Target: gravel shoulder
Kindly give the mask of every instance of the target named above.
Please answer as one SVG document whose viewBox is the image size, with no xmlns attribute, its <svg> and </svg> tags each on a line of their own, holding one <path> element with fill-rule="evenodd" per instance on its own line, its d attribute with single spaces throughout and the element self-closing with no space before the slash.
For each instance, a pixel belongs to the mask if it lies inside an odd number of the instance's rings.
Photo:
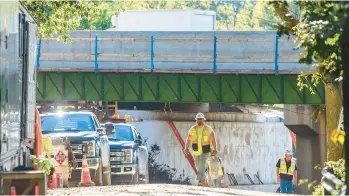
<svg viewBox="0 0 349 196">
<path fill-rule="evenodd" d="M 254 191 L 250 191 L 228 188 L 215 188 L 192 186 L 183 185 L 165 184 L 144 184 L 140 185 L 123 185 L 105 186 L 83 187 L 79 187 L 59 189 L 51 189 L 48 191 L 48 195 L 80 195 L 84 196 L 93 195 L 109 195 L 142 196 L 170 196 L 174 195 L 177 196 L 181 196 L 204 195 L 202 196 L 211 195 L 217 196 L 236 195 L 244 195 L 248 196 L 253 195 L 281 195 L 274 193 L 267 193 Z"/>
</svg>

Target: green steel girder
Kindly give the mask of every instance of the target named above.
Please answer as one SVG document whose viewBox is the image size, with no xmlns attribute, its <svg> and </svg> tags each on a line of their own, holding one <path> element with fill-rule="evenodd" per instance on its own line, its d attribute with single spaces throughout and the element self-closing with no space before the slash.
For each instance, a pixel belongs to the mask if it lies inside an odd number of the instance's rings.
<svg viewBox="0 0 349 196">
<path fill-rule="evenodd" d="M 325 92 L 323 84 L 315 87 L 315 94 L 312 95 L 308 90 L 299 91 L 296 75 L 229 75 L 197 74 L 189 74 L 177 73 L 179 74 L 151 73 L 75 73 L 59 72 L 61 73 L 45 72 L 39 72 L 37 78 L 37 101 L 46 101 L 64 100 L 67 101 L 86 100 L 90 101 L 95 100 L 115 101 L 124 102 L 164 102 L 191 103 L 195 102 L 210 103 L 251 104 L 311 104 L 316 105 L 325 103 Z"/>
</svg>

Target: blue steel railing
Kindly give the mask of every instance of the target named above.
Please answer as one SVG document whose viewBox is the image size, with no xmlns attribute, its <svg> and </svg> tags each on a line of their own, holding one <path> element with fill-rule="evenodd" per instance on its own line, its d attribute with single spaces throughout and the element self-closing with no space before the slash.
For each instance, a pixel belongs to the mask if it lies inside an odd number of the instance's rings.
<svg viewBox="0 0 349 196">
<path fill-rule="evenodd" d="M 274 54 L 275 58 L 274 63 L 275 63 L 274 74 L 277 75 L 278 75 L 279 68 L 278 63 L 278 54 L 279 56 L 278 51 L 279 53 L 278 49 L 279 51 L 278 47 L 279 49 L 278 45 L 279 41 L 279 37 L 280 36 L 276 35 L 275 42 L 275 56 Z"/>
<path fill-rule="evenodd" d="M 278 63 L 279 55 L 279 37 L 280 36 L 276 35 L 275 40 L 275 44 L 274 65 L 274 74 L 277 75 L 279 74 L 279 67 Z M 95 35 L 95 39 L 94 40 L 95 44 L 94 57 L 94 69 L 95 73 L 98 73 L 99 68 L 98 59 L 99 55 L 98 50 L 98 46 L 99 40 L 98 35 Z M 154 51 L 154 36 L 150 36 L 150 69 L 153 74 L 155 68 L 154 61 L 155 54 Z M 213 74 L 216 74 L 217 70 L 217 41 L 218 37 L 214 36 L 213 43 L 213 69 L 212 67 Z M 41 47 L 42 40 L 40 38 L 38 41 L 38 49 L 36 66 L 38 70 L 40 67 Z"/>
</svg>

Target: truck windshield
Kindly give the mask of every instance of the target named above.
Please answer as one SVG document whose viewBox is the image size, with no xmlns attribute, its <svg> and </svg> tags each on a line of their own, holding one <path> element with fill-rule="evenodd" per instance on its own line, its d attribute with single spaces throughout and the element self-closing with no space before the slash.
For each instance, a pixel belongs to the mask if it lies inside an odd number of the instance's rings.
<svg viewBox="0 0 349 196">
<path fill-rule="evenodd" d="M 133 132 L 131 128 L 132 127 L 120 125 L 114 125 L 115 133 L 114 135 L 110 136 L 109 137 L 110 140 L 125 141 L 134 141 L 134 137 Z"/>
<path fill-rule="evenodd" d="M 95 127 L 93 123 L 93 121 L 90 115 L 86 114 L 64 114 L 60 115 L 58 114 L 54 114 L 56 115 L 41 116 L 41 127 L 43 132 L 48 131 L 95 131 Z"/>
</svg>

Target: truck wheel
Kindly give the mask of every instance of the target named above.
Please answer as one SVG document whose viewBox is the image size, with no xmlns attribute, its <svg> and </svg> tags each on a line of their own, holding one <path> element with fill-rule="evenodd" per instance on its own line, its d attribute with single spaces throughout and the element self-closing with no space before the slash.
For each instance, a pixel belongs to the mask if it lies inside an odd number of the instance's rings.
<svg viewBox="0 0 349 196">
<path fill-rule="evenodd" d="M 97 186 L 103 186 L 103 171 L 102 160 L 100 156 L 99 159 L 99 165 L 97 170 L 96 171 L 95 178 L 95 182 Z"/>
<path fill-rule="evenodd" d="M 135 174 L 133 175 L 132 180 L 132 184 L 137 185 L 135 184 L 139 184 L 139 165 L 137 162 Z"/>
<path fill-rule="evenodd" d="M 103 185 L 106 186 L 110 186 L 111 184 L 111 172 L 110 163 L 108 167 L 103 167 Z"/>
<path fill-rule="evenodd" d="M 148 184 L 149 182 L 149 161 L 147 162 L 146 173 L 144 177 L 144 184 Z"/>
</svg>

